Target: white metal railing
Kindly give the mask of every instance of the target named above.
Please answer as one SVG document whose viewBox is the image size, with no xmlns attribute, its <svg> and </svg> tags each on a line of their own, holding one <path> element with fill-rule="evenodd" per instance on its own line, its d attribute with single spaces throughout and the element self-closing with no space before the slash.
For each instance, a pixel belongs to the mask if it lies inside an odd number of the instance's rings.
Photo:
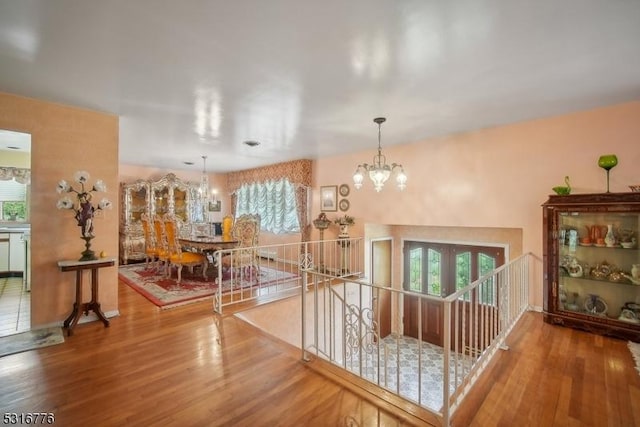
<svg viewBox="0 0 640 427">
<path fill-rule="evenodd" d="M 302 293 L 302 357 L 307 361 L 311 355 L 322 358 L 394 394 L 419 405 L 434 414 L 445 425 L 449 425 L 451 416 L 490 359 L 504 343 L 505 338 L 528 307 L 530 254 L 525 254 L 445 298 L 440 298 L 376 285 L 348 277 L 338 278 L 309 268 L 303 276 L 303 289 L 311 289 Z M 403 337 L 400 312 L 405 298 L 417 299 L 418 338 Z M 388 336 L 380 336 L 384 313 L 397 320 Z M 433 333 L 436 324 L 441 325 L 441 345 L 434 345 L 422 338 Z"/>
<path fill-rule="evenodd" d="M 219 250 L 212 255 L 212 261 L 217 268 L 215 282 L 218 286 L 213 300 L 214 311 L 221 313 L 224 306 L 261 298 L 270 300 L 288 296 L 302 285 L 302 272 L 307 270 L 327 273 L 334 277 L 361 277 L 363 269 L 363 238 L 347 238 L 333 240 L 313 241 L 298 243 L 256 246 L 257 247 Z"/>
</svg>

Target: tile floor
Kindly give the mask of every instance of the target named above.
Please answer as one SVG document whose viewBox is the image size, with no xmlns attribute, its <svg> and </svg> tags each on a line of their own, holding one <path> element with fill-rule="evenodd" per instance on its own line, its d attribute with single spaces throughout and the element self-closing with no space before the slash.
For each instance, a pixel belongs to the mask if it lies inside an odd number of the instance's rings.
<svg viewBox="0 0 640 427">
<path fill-rule="evenodd" d="M 19 277 L 12 277 L 8 278 L 0 278 L 0 336 L 4 336 L 26 331 L 30 330 L 30 293 L 23 290 L 23 280 Z"/>
<path fill-rule="evenodd" d="M 361 376 L 370 381 L 394 392 L 405 398 L 435 411 L 440 411 L 443 404 L 443 379 L 444 361 L 443 348 L 426 342 L 420 343 L 417 339 L 393 334 L 383 338 L 380 349 L 382 353 L 378 357 L 378 347 L 370 348 L 368 354 L 363 355 L 357 354 L 352 355 L 346 362 L 346 369 L 359 375 L 360 369 L 360 357 L 363 357 L 362 364 Z M 450 369 L 452 380 L 449 390 L 454 391 L 453 377 L 458 377 L 459 382 L 466 374 L 466 369 L 472 361 L 467 357 L 459 355 L 451 361 Z"/>
</svg>

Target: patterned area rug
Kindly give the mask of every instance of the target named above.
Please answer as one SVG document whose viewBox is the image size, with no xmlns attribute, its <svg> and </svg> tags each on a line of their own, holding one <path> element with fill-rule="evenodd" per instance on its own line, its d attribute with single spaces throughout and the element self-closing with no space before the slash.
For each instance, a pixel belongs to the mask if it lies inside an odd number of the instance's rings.
<svg viewBox="0 0 640 427">
<path fill-rule="evenodd" d="M 34 330 L 7 336 L 0 338 L 0 357 L 26 351 L 40 348 L 63 343 L 64 339 L 61 327 L 51 327 L 42 329 Z"/>
<path fill-rule="evenodd" d="M 189 268 L 183 268 L 181 284 L 177 284 L 175 270 L 170 278 L 166 278 L 162 275 L 151 270 L 146 270 L 143 263 L 119 267 L 119 278 L 124 282 L 156 305 L 164 309 L 204 300 L 211 298 L 218 289 L 218 285 L 213 282 L 213 278 L 204 279 L 200 271 L 196 268 L 193 274 L 189 272 Z M 234 289 L 241 289 L 260 286 L 260 287 L 291 280 L 297 280 L 298 275 L 265 267 L 261 267 L 259 275 L 254 277 L 250 280 L 243 280 L 239 283 L 235 283 Z M 230 278 L 222 282 L 223 292 L 228 292 L 232 288 Z"/>
<path fill-rule="evenodd" d="M 633 358 L 634 358 L 636 364 L 636 368 L 640 374 L 640 343 L 636 343 L 629 340 L 628 345 L 631 353 Z"/>
</svg>

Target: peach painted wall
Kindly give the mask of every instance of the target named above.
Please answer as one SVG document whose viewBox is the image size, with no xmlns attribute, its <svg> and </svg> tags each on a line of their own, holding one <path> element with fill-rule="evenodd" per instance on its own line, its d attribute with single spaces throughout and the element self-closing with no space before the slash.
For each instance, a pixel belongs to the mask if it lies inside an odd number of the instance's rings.
<svg viewBox="0 0 640 427">
<path fill-rule="evenodd" d="M 61 324 L 69 313 L 75 298 L 75 274 L 58 272 L 57 261 L 63 259 L 78 259 L 85 243 L 80 239 L 80 231 L 70 211 L 57 211 L 56 204 L 59 197 L 55 190 L 58 181 L 62 179 L 72 182 L 74 173 L 82 168 L 91 174 L 91 183 L 101 178 L 107 186 L 107 193 L 98 195 L 114 201 L 114 209 L 103 213 L 94 223 L 96 237 L 93 241 L 92 248 L 99 252 L 103 250 L 112 256 L 117 256 L 118 248 L 118 136 L 119 120 L 117 116 L 17 96 L 0 92 L 0 128 L 27 133 L 32 135 L 31 160 L 32 177 L 31 192 L 31 271 L 32 275 L 31 308 L 32 328 L 52 324 Z M 103 310 L 108 315 L 117 313 L 118 305 L 117 284 L 117 268 L 104 268 L 100 272 L 100 300 Z M 86 286 L 85 295 L 90 295 Z"/>
<path fill-rule="evenodd" d="M 383 130 L 382 147 L 387 160 L 403 164 L 408 177 L 407 189 L 400 193 L 391 182 L 380 193 L 376 193 L 368 179 L 361 190 L 354 190 L 351 177 L 356 165 L 371 158 L 375 149 L 375 130 L 372 130 L 372 150 L 320 159 L 314 165 L 313 217 L 319 214 L 319 186 L 336 185 L 347 183 L 351 186 L 349 215 L 356 217 L 356 226 L 351 229 L 351 236 L 364 236 L 364 223 L 440 227 L 510 228 L 522 230 L 522 253 L 531 252 L 537 257 L 531 294 L 531 304 L 542 307 L 542 207 L 554 185 L 563 185 L 564 175 L 570 176 L 574 193 L 597 193 L 606 191 L 605 172 L 596 165 L 600 154 L 616 153 L 620 163 L 611 171 L 611 192 L 627 192 L 629 184 L 640 184 L 640 101 L 450 136 L 401 145 L 384 147 L 384 136 L 393 134 L 393 117 L 391 111 Z M 423 239 L 431 237 L 428 229 L 417 232 Z M 394 272 L 400 272 L 400 265 L 394 265 Z M 328 215 L 334 219 L 339 213 Z"/>
</svg>

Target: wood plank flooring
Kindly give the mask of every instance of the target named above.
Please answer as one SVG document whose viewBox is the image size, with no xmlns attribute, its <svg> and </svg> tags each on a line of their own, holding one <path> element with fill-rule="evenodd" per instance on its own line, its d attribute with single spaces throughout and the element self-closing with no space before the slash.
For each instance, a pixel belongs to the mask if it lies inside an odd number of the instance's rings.
<svg viewBox="0 0 640 427">
<path fill-rule="evenodd" d="M 640 374 L 636 369 L 626 341 L 601 336 L 544 323 L 541 314 L 530 312 L 524 316 L 507 342 L 509 350 L 499 352 L 454 416 L 452 426 L 592 426 L 596 427 L 615 426 L 625 427 L 640 426 Z"/>
<path fill-rule="evenodd" d="M 111 327 L 105 329 L 100 322 L 79 325 L 64 344 L 0 358 L 0 409 L 4 412 L 53 412 L 57 425 L 72 426 L 160 425 L 165 426 L 380 426 L 426 425 L 420 419 L 372 396 L 369 391 L 354 389 L 333 374 L 325 377 L 300 359 L 300 354 L 282 342 L 270 338 L 230 314 L 229 309 L 223 318 L 213 314 L 210 301 L 162 311 L 120 282 L 119 291 L 121 316 L 111 320 Z M 527 313 L 509 340 L 510 350 L 501 352 L 453 417 L 453 426 L 640 426 L 640 376 L 634 367 L 626 342 L 544 324 L 539 313 Z"/>
<path fill-rule="evenodd" d="M 420 421 L 408 414 L 391 412 L 309 368 L 300 358 L 300 352 L 262 333 L 232 315 L 218 316 L 213 314 L 210 301 L 162 311 L 124 284 L 119 283 L 120 317 L 111 319 L 111 327 L 105 328 L 98 322 L 78 325 L 72 337 L 66 337 L 63 344 L 0 358 L 0 408 L 2 413 L 50 412 L 55 414 L 56 426 L 151 426 L 235 426 L 418 425 Z"/>
</svg>

